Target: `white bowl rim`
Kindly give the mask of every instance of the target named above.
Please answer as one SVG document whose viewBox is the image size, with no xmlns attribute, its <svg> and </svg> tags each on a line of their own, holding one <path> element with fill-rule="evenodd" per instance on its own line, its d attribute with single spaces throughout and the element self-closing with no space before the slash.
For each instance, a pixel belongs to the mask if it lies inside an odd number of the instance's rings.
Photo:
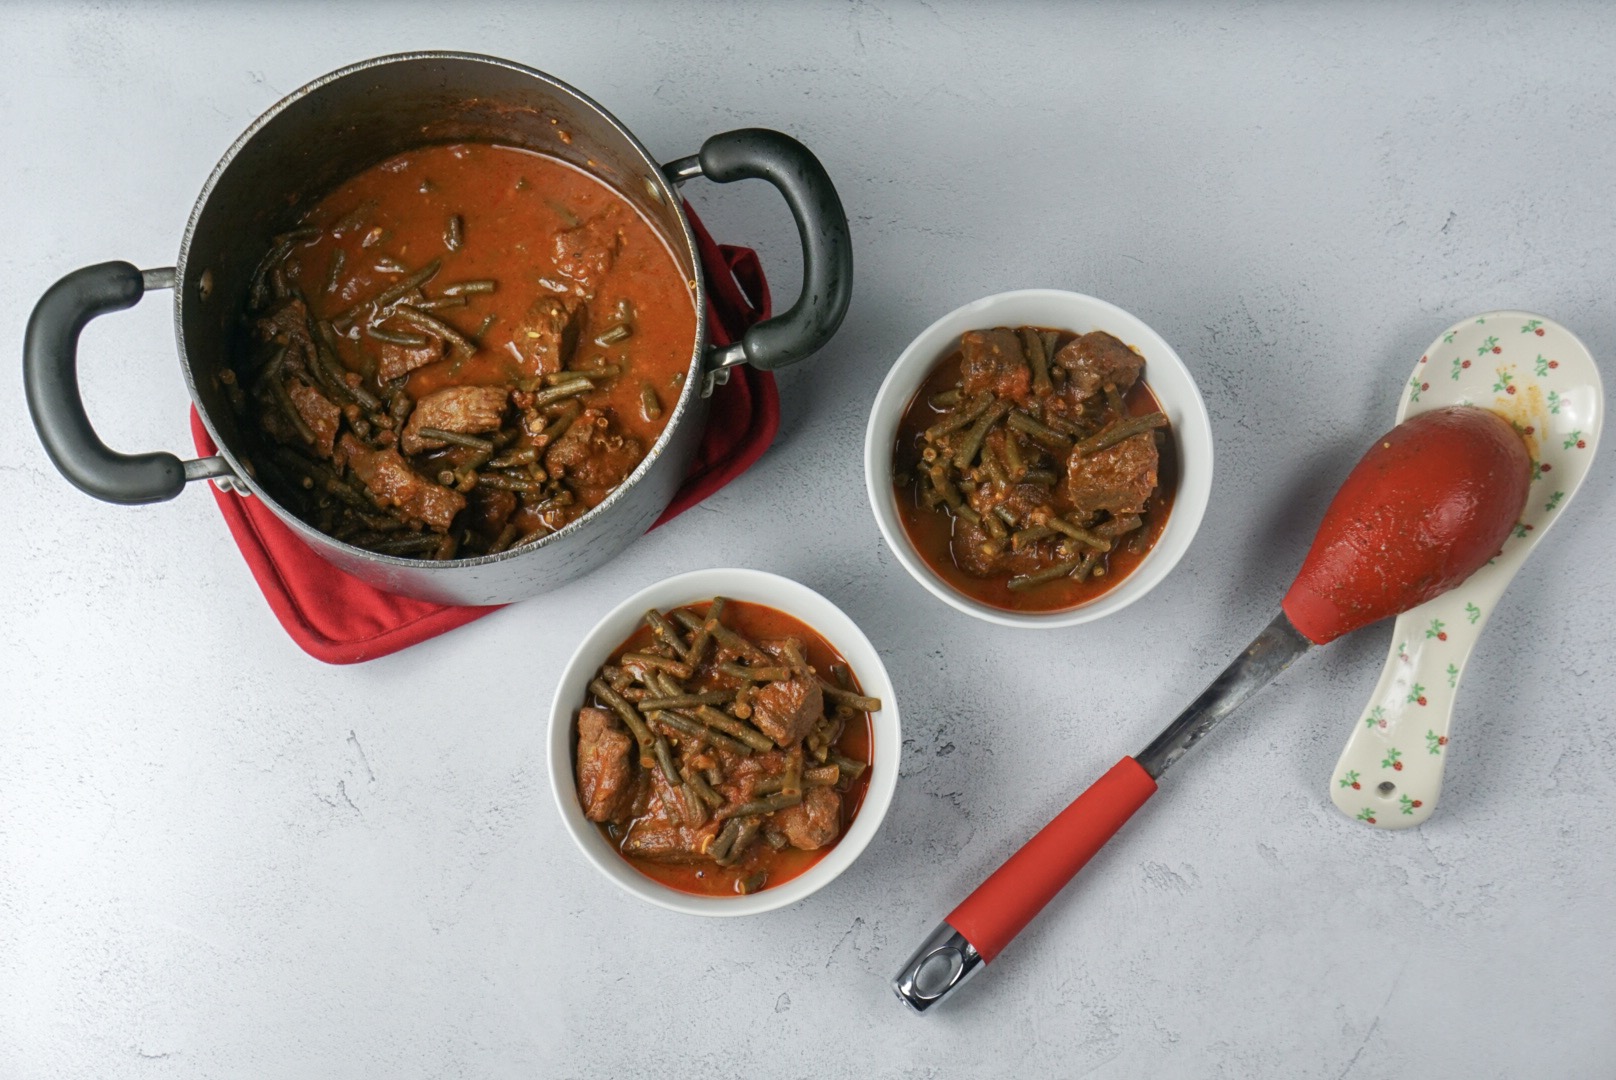
<svg viewBox="0 0 1616 1080">
<path fill-rule="evenodd" d="M 882 825 L 896 787 L 901 746 L 901 728 L 895 691 L 877 650 L 850 617 L 826 597 L 795 580 L 760 570 L 719 567 L 683 572 L 642 588 L 609 610 L 581 640 L 559 677 L 547 724 L 548 770 L 556 806 L 569 835 L 589 863 L 629 894 L 666 909 L 701 916 L 727 917 L 759 914 L 797 903 L 830 883 L 855 862 Z M 704 896 L 681 892 L 643 875 L 609 845 L 595 824 L 584 817 L 576 792 L 572 748 L 573 718 L 589 679 L 613 649 L 628 637 L 646 609 L 703 601 L 719 595 L 773 607 L 809 625 L 844 655 L 866 693 L 881 698 L 884 707 L 871 715 L 873 764 L 865 799 L 848 830 L 834 847 L 797 878 L 746 896 Z"/>
<path fill-rule="evenodd" d="M 871 508 L 888 547 L 913 578 L 928 591 L 957 610 L 992 623 L 1021 628 L 1059 628 L 1088 623 L 1116 613 L 1145 596 L 1171 572 L 1188 549 L 1202 521 L 1211 493 L 1214 451 L 1210 417 L 1194 377 L 1172 346 L 1142 319 L 1108 301 L 1068 290 L 1037 288 L 1001 292 L 971 301 L 938 318 L 915 337 L 892 364 L 871 407 L 865 435 L 865 482 Z M 966 330 L 1037 320 L 994 319 L 994 312 L 1015 305 L 1048 307 L 1057 317 L 1037 324 L 1077 330 L 1106 329 L 1146 354 L 1148 383 L 1169 416 L 1179 445 L 1179 484 L 1171 514 L 1159 540 L 1124 581 L 1095 599 L 1073 608 L 1049 612 L 1020 612 L 1004 610 L 967 597 L 931 570 L 916 552 L 897 516 L 891 481 L 891 445 L 904 409 L 936 362 L 945 355 L 947 342 Z M 1071 314 L 1086 309 L 1077 326 Z M 1163 385 L 1175 387 L 1164 394 Z"/>
</svg>

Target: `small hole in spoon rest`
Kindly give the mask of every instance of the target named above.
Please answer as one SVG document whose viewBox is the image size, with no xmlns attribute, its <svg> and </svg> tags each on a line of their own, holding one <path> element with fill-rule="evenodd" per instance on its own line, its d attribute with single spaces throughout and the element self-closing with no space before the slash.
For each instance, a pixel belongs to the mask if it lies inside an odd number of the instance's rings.
<svg viewBox="0 0 1616 1080">
<path fill-rule="evenodd" d="M 1377 790 L 1382 797 L 1390 797 L 1395 793 L 1396 789 L 1395 783 L 1388 781 L 1383 781 L 1378 785 Z"/>
</svg>

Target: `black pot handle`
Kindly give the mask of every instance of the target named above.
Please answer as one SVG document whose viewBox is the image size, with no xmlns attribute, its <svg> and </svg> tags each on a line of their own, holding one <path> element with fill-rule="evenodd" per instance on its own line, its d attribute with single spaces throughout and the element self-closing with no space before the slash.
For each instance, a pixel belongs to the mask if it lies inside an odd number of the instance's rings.
<svg viewBox="0 0 1616 1080">
<path fill-rule="evenodd" d="M 772 183 L 786 199 L 798 229 L 803 259 L 802 292 L 790 309 L 748 329 L 738 344 L 714 350 L 708 366 L 717 372 L 744 361 L 769 371 L 804 359 L 823 346 L 839 327 L 850 302 L 853 272 L 851 243 L 846 216 L 835 187 L 818 159 L 800 142 L 778 131 L 750 127 L 718 134 L 706 139 L 698 154 L 666 164 L 664 170 L 675 185 L 700 175 L 721 184 L 754 177 Z"/>
<path fill-rule="evenodd" d="M 96 498 L 115 503 L 140 504 L 173 499 L 189 480 L 232 475 L 232 469 L 221 456 L 187 461 L 165 452 L 128 455 L 111 450 L 99 438 L 86 414 L 78 386 L 76 366 L 79 335 L 90 320 L 102 314 L 132 307 L 149 288 L 172 288 L 175 274 L 171 268 L 143 271 L 126 262 L 108 262 L 76 270 L 55 283 L 38 301 L 27 324 L 24 346 L 24 376 L 26 397 L 36 431 L 54 465 L 77 488 Z"/>
</svg>

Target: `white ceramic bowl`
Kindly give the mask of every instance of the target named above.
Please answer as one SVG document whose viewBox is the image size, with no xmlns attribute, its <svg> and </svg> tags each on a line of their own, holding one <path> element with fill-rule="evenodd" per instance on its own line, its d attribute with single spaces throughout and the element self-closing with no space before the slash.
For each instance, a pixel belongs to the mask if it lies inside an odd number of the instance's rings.
<svg viewBox="0 0 1616 1080">
<path fill-rule="evenodd" d="M 923 587 L 956 609 L 993 623 L 1023 627 L 1061 627 L 1094 621 L 1121 610 L 1148 593 L 1172 570 L 1189 546 L 1201 522 L 1209 498 L 1213 468 L 1213 443 L 1209 415 L 1192 375 L 1172 347 L 1140 319 L 1109 303 L 1083 294 L 1051 289 L 1028 289 L 997 294 L 964 305 L 928 326 L 898 357 L 879 390 L 868 421 L 865 445 L 865 476 L 870 501 L 881 532 L 900 562 Z M 906 408 L 934 365 L 954 349 L 965 330 L 1022 325 L 1058 328 L 1081 333 L 1104 329 L 1143 354 L 1146 361 L 1144 378 L 1170 420 L 1180 468 L 1174 504 L 1162 534 L 1150 552 L 1123 581 L 1094 600 L 1061 612 L 1013 612 L 994 607 L 965 596 L 930 569 L 915 550 L 899 518 L 892 483 L 892 457 L 898 426 Z"/>
<path fill-rule="evenodd" d="M 757 570 L 716 568 L 680 574 L 657 583 L 623 600 L 585 636 L 562 673 L 551 708 L 548 733 L 549 772 L 557 809 L 568 831 L 588 861 L 625 891 L 667 909 L 704 916 L 736 916 L 762 913 L 792 904 L 827 885 L 851 865 L 876 833 L 888 809 L 896 785 L 901 736 L 896 694 L 877 651 L 853 622 L 829 600 L 798 582 Z M 743 896 L 701 896 L 678 891 L 639 873 L 584 815 L 577 794 L 574 770 L 574 717 L 586 698 L 587 685 L 612 652 L 636 630 L 648 608 L 665 610 L 718 596 L 765 605 L 791 615 L 811 627 L 842 654 L 867 694 L 880 698 L 884 706 L 871 715 L 873 759 L 867 794 L 849 829 L 837 844 L 806 871 L 781 885 Z"/>
</svg>

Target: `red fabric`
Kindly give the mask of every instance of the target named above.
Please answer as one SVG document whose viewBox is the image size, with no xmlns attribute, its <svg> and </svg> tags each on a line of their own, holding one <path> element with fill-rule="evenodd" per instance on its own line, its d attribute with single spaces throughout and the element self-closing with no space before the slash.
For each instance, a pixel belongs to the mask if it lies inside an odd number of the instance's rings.
<svg viewBox="0 0 1616 1080">
<path fill-rule="evenodd" d="M 343 573 L 312 550 L 257 498 L 245 498 L 211 489 L 228 526 L 272 610 L 292 639 L 315 659 L 334 664 L 355 663 L 386 655 L 473 621 L 497 607 L 452 607 L 386 593 Z M 779 424 L 779 403 L 773 375 L 742 365 L 712 397 L 706 430 L 687 478 L 653 529 L 707 498 L 749 468 L 771 444 Z M 686 206 L 708 286 L 708 341 L 719 346 L 734 342 L 746 328 L 770 315 L 770 298 L 767 283 L 754 250 L 715 243 L 695 214 Z M 193 407 L 190 424 L 198 453 L 204 456 L 217 452 Z"/>
</svg>

